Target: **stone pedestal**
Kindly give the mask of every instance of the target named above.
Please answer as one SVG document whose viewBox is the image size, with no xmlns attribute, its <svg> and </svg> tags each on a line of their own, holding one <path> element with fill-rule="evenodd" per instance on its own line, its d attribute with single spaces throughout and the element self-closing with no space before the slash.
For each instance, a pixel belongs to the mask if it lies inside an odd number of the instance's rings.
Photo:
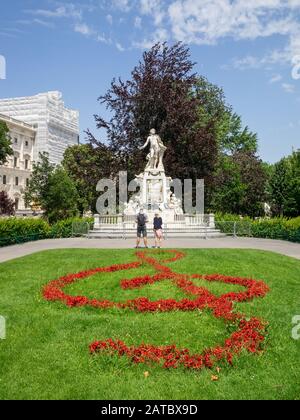
<svg viewBox="0 0 300 420">
<path fill-rule="evenodd" d="M 124 216 L 132 216 L 137 214 L 141 208 L 151 217 L 157 212 L 159 212 L 166 222 L 170 222 L 171 223 L 175 221 L 177 215 L 183 215 L 181 201 L 172 193 L 171 188 L 172 178 L 166 176 L 164 169 L 156 169 L 150 170 L 146 169 L 143 173 L 139 175 L 135 178 L 135 182 L 139 185 L 140 191 L 132 197 L 127 205 L 125 205 Z"/>
</svg>

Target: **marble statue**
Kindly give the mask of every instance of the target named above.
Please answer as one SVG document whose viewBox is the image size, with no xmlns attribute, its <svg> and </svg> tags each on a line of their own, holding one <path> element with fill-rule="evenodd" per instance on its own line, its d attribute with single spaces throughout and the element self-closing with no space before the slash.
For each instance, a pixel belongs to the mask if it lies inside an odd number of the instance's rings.
<svg viewBox="0 0 300 420">
<path fill-rule="evenodd" d="M 163 163 L 163 158 L 167 148 L 157 133 L 155 129 L 151 129 L 148 137 L 145 143 L 139 150 L 144 150 L 149 146 L 150 150 L 147 158 L 148 162 L 145 171 L 135 176 L 134 183 L 139 187 L 139 192 L 132 196 L 128 203 L 125 203 L 123 215 L 130 216 L 137 214 L 142 209 L 147 209 L 148 214 L 153 215 L 158 209 L 166 220 L 173 221 L 176 215 L 183 214 L 182 203 L 175 194 L 171 192 L 172 177 L 166 176 Z"/>
<path fill-rule="evenodd" d="M 157 134 L 155 129 L 151 129 L 149 137 L 148 136 L 146 143 L 139 149 L 141 150 L 145 149 L 150 143 L 150 152 L 147 157 L 148 163 L 145 170 L 147 171 L 152 170 L 164 170 L 163 162 L 163 158 L 164 154 L 167 149 L 165 145 L 163 143 L 159 135 Z"/>
<path fill-rule="evenodd" d="M 139 194 L 135 194 L 129 201 L 130 202 L 126 203 L 125 202 L 124 215 L 133 215 L 137 214 L 142 206 L 142 200 L 140 195 Z"/>
<path fill-rule="evenodd" d="M 174 209 L 175 213 L 178 214 L 183 214 L 182 205 L 182 204 L 181 200 L 176 197 L 174 193 L 170 192 L 168 207 L 170 209 Z"/>
</svg>

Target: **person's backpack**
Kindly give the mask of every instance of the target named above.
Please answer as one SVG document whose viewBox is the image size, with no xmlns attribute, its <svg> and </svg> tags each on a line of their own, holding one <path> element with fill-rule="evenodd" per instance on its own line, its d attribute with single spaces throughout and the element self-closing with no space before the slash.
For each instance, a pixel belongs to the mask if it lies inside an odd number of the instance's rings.
<svg viewBox="0 0 300 420">
<path fill-rule="evenodd" d="M 139 214 L 137 217 L 138 222 L 138 226 L 142 227 L 145 226 L 146 222 L 146 216 L 143 214 Z"/>
</svg>

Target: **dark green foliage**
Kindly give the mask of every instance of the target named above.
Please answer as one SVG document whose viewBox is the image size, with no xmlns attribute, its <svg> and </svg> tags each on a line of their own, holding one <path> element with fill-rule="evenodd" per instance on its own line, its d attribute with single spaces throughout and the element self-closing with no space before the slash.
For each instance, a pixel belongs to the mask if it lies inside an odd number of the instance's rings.
<svg viewBox="0 0 300 420">
<path fill-rule="evenodd" d="M 40 159 L 38 163 L 34 164 L 33 172 L 25 192 L 25 200 L 28 205 L 41 207 L 41 209 L 45 211 L 45 215 L 51 223 L 64 219 L 76 216 L 78 213 L 78 208 L 79 196 L 75 185 L 71 178 L 63 167 L 56 167 L 49 162 L 48 154 L 40 154 Z"/>
<path fill-rule="evenodd" d="M 273 210 L 276 215 L 294 217 L 300 215 L 300 151 L 297 151 L 275 164 L 272 171 L 269 183 L 269 192 L 273 206 Z"/>
<path fill-rule="evenodd" d="M 45 221 L 39 218 L 27 218 L 23 219 L 15 218 L 0 218 L 0 246 L 4 246 L 16 243 L 24 242 L 32 240 L 42 239 L 47 238 L 50 232 L 50 228 L 49 224 Z"/>
<path fill-rule="evenodd" d="M 249 217 L 245 217 L 241 218 L 239 215 L 216 213 L 216 227 L 224 233 L 232 235 L 236 229 L 237 236 L 252 236 L 258 238 L 266 238 L 280 240 L 285 240 L 300 243 L 300 217 L 290 219 L 281 217 L 269 219 L 262 219 L 254 220 Z"/>
<path fill-rule="evenodd" d="M 36 206 L 41 207 L 44 211 L 47 206 L 47 200 L 49 188 L 49 184 L 50 178 L 54 171 L 55 167 L 49 162 L 49 158 L 47 153 L 40 153 L 38 162 L 34 163 L 33 168 L 33 172 L 30 179 L 29 184 L 25 191 L 25 199 L 26 205 Z"/>
<path fill-rule="evenodd" d="M 40 218 L 0 218 L 0 247 L 18 243 L 22 243 L 34 240 L 53 238 L 65 238 L 72 237 L 72 226 L 73 222 L 80 223 L 89 223 L 92 229 L 93 220 L 88 218 L 71 218 L 57 222 L 51 225 L 46 221 Z"/>
<path fill-rule="evenodd" d="M 78 194 L 75 186 L 73 182 L 67 173 L 62 167 L 57 167 L 49 179 L 48 189 L 46 197 L 46 202 L 45 211 L 50 223 L 53 223 L 59 220 L 62 220 L 76 216 L 78 213 L 77 202 L 78 204 Z"/>
<path fill-rule="evenodd" d="M 90 229 L 92 228 L 93 224 L 93 218 L 71 218 L 69 219 L 61 220 L 57 222 L 51 226 L 51 233 L 52 237 L 63 238 L 73 237 L 72 236 L 72 227 L 73 223 L 85 223 L 89 224 Z"/>
<path fill-rule="evenodd" d="M 90 144 L 83 144 L 81 145 L 71 147 L 66 150 L 62 164 L 75 185 L 78 193 L 78 207 L 81 214 L 85 211 L 90 210 L 95 211 L 97 198 L 99 197 L 99 193 L 96 190 L 96 186 L 99 181 L 104 178 L 110 178 L 118 167 L 117 158 L 108 147 L 102 144 L 93 146 Z"/>
<path fill-rule="evenodd" d="M 0 121 L 0 165 L 2 165 L 6 163 L 7 159 L 8 156 L 13 155 L 13 150 L 11 146 L 11 143 L 9 135 L 9 130 L 6 123 L 2 121 Z"/>
</svg>

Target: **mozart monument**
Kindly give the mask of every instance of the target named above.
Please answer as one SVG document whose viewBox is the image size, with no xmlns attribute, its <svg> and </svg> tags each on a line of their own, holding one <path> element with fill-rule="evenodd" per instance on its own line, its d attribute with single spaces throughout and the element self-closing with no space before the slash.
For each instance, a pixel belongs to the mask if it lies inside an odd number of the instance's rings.
<svg viewBox="0 0 300 420">
<path fill-rule="evenodd" d="M 152 223 L 155 213 L 160 213 L 164 223 L 164 229 L 169 237 L 216 237 L 220 236 L 220 232 L 215 229 L 214 215 L 210 214 L 208 215 L 196 213 L 192 214 L 184 213 L 181 198 L 176 196 L 172 178 L 166 175 L 163 160 L 164 156 L 167 152 L 167 148 L 158 134 L 155 129 L 151 129 L 150 133 L 145 143 L 139 150 L 149 149 L 146 166 L 144 172 L 136 176 L 134 180 L 135 185 L 139 187 L 139 191 L 132 196 L 129 201 L 121 206 L 120 214 L 114 215 L 105 215 L 95 214 L 94 230 L 90 232 L 90 237 L 94 238 L 99 237 L 132 237 L 136 235 L 136 225 L 135 220 L 139 210 L 143 208 L 149 219 L 149 232 L 151 232 Z"/>
</svg>

